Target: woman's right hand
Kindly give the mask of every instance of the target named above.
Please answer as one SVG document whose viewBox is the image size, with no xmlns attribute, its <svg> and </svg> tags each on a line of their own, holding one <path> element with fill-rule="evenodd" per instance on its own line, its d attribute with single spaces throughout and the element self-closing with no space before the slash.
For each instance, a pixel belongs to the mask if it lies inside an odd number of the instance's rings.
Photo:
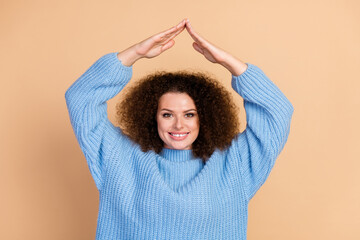
<svg viewBox="0 0 360 240">
<path fill-rule="evenodd" d="M 175 42 L 173 39 L 184 30 L 186 22 L 186 18 L 180 22 L 180 23 L 173 27 L 169 29 L 154 35 L 140 42 L 121 52 L 117 55 L 122 64 L 126 66 L 130 66 L 134 64 L 138 60 L 142 58 L 152 58 L 157 56 L 173 46 Z"/>
</svg>

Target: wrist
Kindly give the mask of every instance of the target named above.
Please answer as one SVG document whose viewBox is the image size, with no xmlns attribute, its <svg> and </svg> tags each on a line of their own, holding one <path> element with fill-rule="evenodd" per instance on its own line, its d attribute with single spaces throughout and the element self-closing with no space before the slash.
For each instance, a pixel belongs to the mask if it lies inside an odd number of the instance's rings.
<svg viewBox="0 0 360 240">
<path fill-rule="evenodd" d="M 118 58 L 124 66 L 132 66 L 135 62 L 141 58 L 141 56 L 137 54 L 136 49 L 136 45 L 133 46 L 123 51 L 118 53 L 117 56 Z"/>
<path fill-rule="evenodd" d="M 227 60 L 220 64 L 230 71 L 232 75 L 237 76 L 241 75 L 243 73 L 247 70 L 248 66 L 247 64 L 236 58 L 230 55 L 226 58 Z"/>
</svg>

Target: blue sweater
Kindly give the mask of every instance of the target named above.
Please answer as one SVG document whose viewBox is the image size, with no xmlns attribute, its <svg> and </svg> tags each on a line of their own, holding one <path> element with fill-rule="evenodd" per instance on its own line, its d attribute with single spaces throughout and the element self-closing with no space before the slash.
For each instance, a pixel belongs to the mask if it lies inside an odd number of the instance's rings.
<svg viewBox="0 0 360 240">
<path fill-rule="evenodd" d="M 92 176 L 99 191 L 100 201 L 96 235 L 96 239 L 228 239 L 246 239 L 248 203 L 267 178 L 277 157 L 287 141 L 293 109 L 292 105 L 282 93 L 257 66 L 248 63 L 248 69 L 239 76 L 232 76 L 232 87 L 243 98 L 247 117 L 247 129 L 234 138 L 230 147 L 223 151 L 216 150 L 205 164 L 192 156 L 191 150 L 178 150 L 164 149 L 159 155 L 152 151 L 142 152 L 140 146 L 133 142 L 108 120 L 106 101 L 118 94 L 132 77 L 132 67 L 126 67 L 117 59 L 117 53 L 109 53 L 97 60 L 65 93 L 66 102 L 74 132 L 87 161 Z"/>
</svg>

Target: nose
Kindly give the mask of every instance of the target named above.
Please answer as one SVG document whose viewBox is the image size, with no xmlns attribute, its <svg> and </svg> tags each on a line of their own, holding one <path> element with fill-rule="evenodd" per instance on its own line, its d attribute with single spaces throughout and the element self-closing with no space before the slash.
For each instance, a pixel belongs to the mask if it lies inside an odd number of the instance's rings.
<svg viewBox="0 0 360 240">
<path fill-rule="evenodd" d="M 178 118 L 175 119 L 175 129 L 179 130 L 182 129 L 183 125 L 182 119 L 178 117 Z"/>
</svg>

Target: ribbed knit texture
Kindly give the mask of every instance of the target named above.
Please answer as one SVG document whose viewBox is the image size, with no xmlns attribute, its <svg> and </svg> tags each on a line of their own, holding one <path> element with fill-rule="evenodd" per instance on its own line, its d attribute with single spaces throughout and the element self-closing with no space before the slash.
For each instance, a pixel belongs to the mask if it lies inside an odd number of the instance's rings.
<svg viewBox="0 0 360 240">
<path fill-rule="evenodd" d="M 266 180 L 278 156 L 287 140 L 293 108 L 291 104 L 283 94 L 257 66 L 247 63 L 248 69 L 239 76 L 232 76 L 232 88 L 243 97 L 247 120 L 246 130 L 233 139 L 231 146 L 226 151 L 215 151 L 206 164 L 192 156 L 191 150 L 180 150 L 164 149 L 159 155 L 152 151 L 144 152 L 107 119 L 107 100 L 112 98 L 121 91 L 132 77 L 132 67 L 123 66 L 117 57 L 117 53 L 109 53 L 98 60 L 66 91 L 65 96 L 73 129 L 82 150 L 86 158 L 89 168 L 100 194 L 100 201 L 96 239 L 225 239 L 246 239 L 248 208 L 249 201 Z"/>
</svg>

